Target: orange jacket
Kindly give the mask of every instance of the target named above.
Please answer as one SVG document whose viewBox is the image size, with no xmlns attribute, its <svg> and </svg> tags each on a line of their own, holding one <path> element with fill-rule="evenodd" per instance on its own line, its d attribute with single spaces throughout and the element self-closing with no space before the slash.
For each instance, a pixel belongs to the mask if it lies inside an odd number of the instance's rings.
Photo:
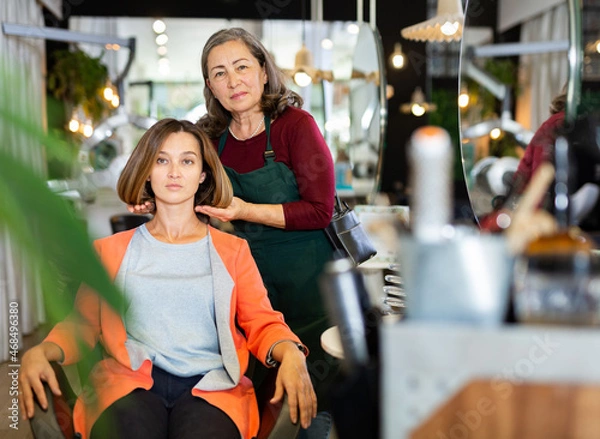
<svg viewBox="0 0 600 439">
<path fill-rule="evenodd" d="M 240 368 L 233 368 L 240 376 L 233 377 L 236 384 L 230 390 L 204 391 L 194 388 L 192 393 L 224 411 L 236 424 L 243 438 L 251 438 L 257 434 L 259 426 L 259 415 L 252 382 L 244 374 L 247 368 L 250 352 L 264 363 L 271 347 L 278 340 L 287 339 L 299 342 L 298 338 L 285 323 L 281 314 L 272 309 L 259 273 L 246 241 L 213 228 L 208 227 L 212 242 L 233 282 L 230 294 L 229 326 Z M 56 343 L 64 351 L 64 365 L 78 361 L 85 350 L 80 349 L 86 345 L 92 348 L 99 341 L 106 352 L 105 358 L 95 365 L 90 374 L 89 383 L 79 396 L 74 408 L 73 419 L 75 431 L 82 433 L 83 439 L 88 438 L 93 424 L 108 406 L 137 388 L 151 389 L 153 382 L 151 375 L 152 363 L 147 359 L 138 370 L 132 370 L 125 344 L 127 336 L 121 316 L 89 288 L 82 286 L 78 291 L 75 302 L 75 313 L 54 327 L 45 341 Z M 135 229 L 100 239 L 95 242 L 96 249 L 110 276 L 114 279 L 117 273 Z M 236 327 L 236 323 L 244 330 L 245 335 Z"/>
</svg>

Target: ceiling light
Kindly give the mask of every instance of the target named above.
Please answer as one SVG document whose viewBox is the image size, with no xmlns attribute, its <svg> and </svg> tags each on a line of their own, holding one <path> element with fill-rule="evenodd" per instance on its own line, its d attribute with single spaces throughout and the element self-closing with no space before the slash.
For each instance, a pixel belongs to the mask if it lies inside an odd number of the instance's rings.
<svg viewBox="0 0 600 439">
<path fill-rule="evenodd" d="M 403 52 L 402 51 L 402 47 L 401 45 L 398 41 L 394 46 L 394 50 L 390 56 L 390 62 L 395 69 L 401 69 L 404 67 L 405 63 L 405 56 Z"/>
<path fill-rule="evenodd" d="M 152 26 L 153 31 L 157 34 L 161 34 L 165 32 L 166 28 L 166 25 L 163 20 L 158 19 L 156 20 L 155 20 Z"/>
<path fill-rule="evenodd" d="M 157 49 L 157 54 L 160 56 L 164 56 L 166 55 L 168 51 L 166 46 L 158 46 Z"/>
<path fill-rule="evenodd" d="M 462 88 L 458 98 L 458 104 L 460 108 L 465 108 L 469 105 L 470 99 L 470 97 L 466 88 Z"/>
<path fill-rule="evenodd" d="M 431 112 L 436 110 L 437 108 L 436 104 L 426 102 L 425 97 L 420 87 L 416 87 L 411 96 L 411 102 L 407 103 L 401 105 L 400 111 L 406 114 L 412 113 L 414 116 L 419 117 L 423 115 L 427 112 Z"/>
<path fill-rule="evenodd" d="M 79 121 L 75 119 L 71 119 L 69 122 L 68 127 L 70 131 L 74 133 L 78 131 L 80 126 L 80 125 Z"/>
<path fill-rule="evenodd" d="M 360 29 L 357 23 L 350 23 L 347 27 L 347 32 L 351 34 L 356 35 L 359 33 Z"/>
<path fill-rule="evenodd" d="M 114 95 L 114 92 L 111 86 L 109 85 L 107 85 L 103 90 L 103 96 L 106 101 L 111 101 Z"/>
<path fill-rule="evenodd" d="M 490 132 L 489 135 L 491 139 L 495 140 L 499 139 L 502 133 L 502 131 L 501 129 L 496 127 L 497 128 L 493 128 Z"/>
<path fill-rule="evenodd" d="M 321 42 L 321 47 L 325 50 L 330 50 L 333 48 L 333 44 L 334 45 L 332 40 L 328 38 L 324 38 Z"/>
<path fill-rule="evenodd" d="M 404 38 L 411 40 L 424 41 L 456 41 L 461 40 L 464 20 L 464 14 L 461 0 L 438 0 L 437 13 L 435 17 L 411 26 L 402 29 L 401 34 Z"/>
<path fill-rule="evenodd" d="M 291 76 L 296 84 L 301 87 L 305 87 L 312 83 L 315 83 L 321 80 L 333 81 L 333 75 L 332 71 L 325 71 L 317 69 L 313 66 L 313 59 L 312 54 L 303 43 L 300 49 L 296 54 L 295 59 L 295 66 L 293 70 L 284 69 L 284 72 Z"/>
<path fill-rule="evenodd" d="M 82 132 L 84 136 L 89 138 L 93 134 L 94 130 L 92 125 L 88 123 L 87 123 L 82 126 Z"/>
<path fill-rule="evenodd" d="M 165 33 L 158 35 L 155 40 L 156 44 L 160 46 L 164 45 L 168 42 L 168 38 L 167 34 L 163 34 Z"/>
<path fill-rule="evenodd" d="M 305 87 L 312 83 L 312 79 L 310 75 L 307 73 L 303 71 L 297 71 L 294 75 L 293 77 L 294 81 L 297 85 L 301 87 Z"/>
</svg>

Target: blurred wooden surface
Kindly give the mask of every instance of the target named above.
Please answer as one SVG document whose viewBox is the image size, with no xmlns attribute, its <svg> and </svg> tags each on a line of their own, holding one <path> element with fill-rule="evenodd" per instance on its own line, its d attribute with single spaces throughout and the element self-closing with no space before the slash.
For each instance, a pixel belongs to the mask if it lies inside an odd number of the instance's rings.
<svg viewBox="0 0 600 439">
<path fill-rule="evenodd" d="M 583 439 L 600 437 L 600 386 L 569 385 L 565 384 L 516 383 L 504 380 L 478 380 L 469 383 L 450 399 L 431 416 L 411 433 L 411 439 L 450 439 L 463 438 L 475 439 L 479 438 L 492 439 L 521 438 L 533 439 L 572 438 Z"/>
</svg>

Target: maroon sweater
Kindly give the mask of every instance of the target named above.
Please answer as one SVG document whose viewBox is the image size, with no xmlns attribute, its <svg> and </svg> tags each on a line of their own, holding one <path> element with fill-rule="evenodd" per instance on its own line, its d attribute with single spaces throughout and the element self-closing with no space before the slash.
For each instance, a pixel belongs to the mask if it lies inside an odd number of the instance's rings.
<svg viewBox="0 0 600 439">
<path fill-rule="evenodd" d="M 271 144 L 276 156 L 275 161 L 284 163 L 295 174 L 301 200 L 282 204 L 286 223 L 286 230 L 322 229 L 328 225 L 332 216 L 335 185 L 332 155 L 313 117 L 306 111 L 293 107 L 288 107 L 281 116 L 271 123 Z M 224 166 L 231 168 L 239 173 L 248 173 L 264 166 L 264 154 L 267 139 L 266 132 L 265 131 L 247 141 L 239 141 L 229 135 L 222 154 L 220 158 Z M 219 139 L 215 138 L 212 143 L 218 148 Z"/>
<path fill-rule="evenodd" d="M 565 113 L 562 111 L 551 115 L 538 129 L 526 149 L 524 155 L 519 163 L 517 174 L 524 176 L 524 182 L 529 182 L 533 174 L 539 165 L 544 162 L 554 162 L 553 156 L 554 146 L 557 137 L 558 131 L 563 125 Z"/>
</svg>

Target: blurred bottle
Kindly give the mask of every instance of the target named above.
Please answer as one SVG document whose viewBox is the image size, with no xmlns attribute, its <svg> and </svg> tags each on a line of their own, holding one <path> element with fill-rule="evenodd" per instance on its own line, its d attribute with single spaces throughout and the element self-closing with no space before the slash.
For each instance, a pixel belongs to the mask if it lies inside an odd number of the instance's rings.
<svg viewBox="0 0 600 439">
<path fill-rule="evenodd" d="M 442 128 L 434 126 L 426 126 L 416 129 L 412 136 L 408 152 L 411 169 L 411 185 L 410 216 L 412 232 L 417 240 L 425 242 L 437 242 L 443 237 L 445 227 L 451 223 L 453 207 L 452 198 L 453 179 L 451 175 L 453 158 L 453 151 L 449 134 Z"/>
<path fill-rule="evenodd" d="M 515 264 L 514 302 L 517 321 L 524 323 L 534 323 L 576 325 L 596 325 L 600 323 L 600 298 L 597 283 L 592 251 L 595 247 L 594 241 L 577 227 L 571 224 L 570 211 L 569 180 L 570 176 L 569 145 L 565 137 L 558 137 L 555 144 L 555 180 L 552 193 L 552 210 L 558 226 L 558 231 L 554 234 L 540 237 L 529 243 L 523 254 Z"/>
<path fill-rule="evenodd" d="M 371 306 L 370 299 L 361 274 L 349 259 L 345 258 L 329 262 L 325 267 L 319 281 L 321 293 L 325 304 L 333 321 L 338 327 L 344 354 L 342 365 L 348 375 L 360 368 L 365 367 L 377 359 L 378 354 L 377 349 L 379 316 L 376 309 Z"/>
</svg>

